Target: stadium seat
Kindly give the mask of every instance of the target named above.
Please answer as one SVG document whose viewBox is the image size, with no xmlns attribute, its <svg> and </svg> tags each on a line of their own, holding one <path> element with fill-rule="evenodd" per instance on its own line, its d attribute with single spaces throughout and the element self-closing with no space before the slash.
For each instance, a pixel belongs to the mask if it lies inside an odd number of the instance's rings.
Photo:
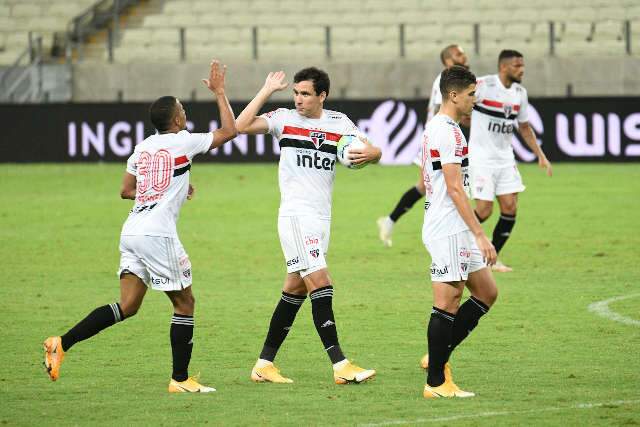
<svg viewBox="0 0 640 427">
<path fill-rule="evenodd" d="M 207 61 L 214 57 L 224 61 L 248 61 L 252 60 L 252 47 L 246 43 L 237 43 L 225 42 L 221 43 L 208 45 L 190 45 L 187 49 L 187 60 L 193 62 L 198 62 Z"/>
<path fill-rule="evenodd" d="M 603 40 L 623 40 L 624 33 L 622 21 L 600 21 L 595 23 L 595 29 L 593 35 L 594 40 L 598 41 Z"/>
<path fill-rule="evenodd" d="M 593 24 L 590 22 L 580 22 L 570 21 L 563 24 L 560 39 L 564 41 L 564 40 L 577 41 L 584 41 L 591 38 L 593 30 Z"/>
<path fill-rule="evenodd" d="M 562 57 L 592 57 L 615 56 L 620 56 L 624 54 L 624 43 L 621 41 L 612 41 L 594 42 L 579 40 L 569 40 L 561 42 L 556 45 L 556 55 Z"/>
<path fill-rule="evenodd" d="M 186 45 L 208 44 L 212 39 L 212 34 L 210 29 L 206 27 L 190 27 L 185 30 Z"/>
<path fill-rule="evenodd" d="M 41 8 L 39 5 L 26 3 L 24 4 L 16 4 L 12 6 L 11 11 L 11 17 L 26 17 L 41 16 Z"/>
<path fill-rule="evenodd" d="M 503 38 L 503 33 L 504 25 L 500 24 L 488 23 L 482 23 L 479 28 L 481 45 L 488 42 L 490 43 L 494 42 L 499 43 Z M 471 37 L 468 42 L 472 41 Z"/>
<path fill-rule="evenodd" d="M 405 44 L 405 55 L 406 59 L 424 61 L 435 61 L 440 62 L 440 53 L 443 47 L 441 43 L 432 41 L 419 41 L 421 42 L 412 41 Z"/>
<path fill-rule="evenodd" d="M 469 23 L 463 23 L 459 24 L 445 25 L 442 31 L 442 41 L 448 44 L 451 43 L 460 43 L 466 45 L 468 45 L 473 42 L 474 38 L 474 28 L 473 24 Z M 484 30 L 486 25 L 491 25 L 489 24 L 480 24 L 480 33 L 482 34 Z"/>
<path fill-rule="evenodd" d="M 426 42 L 441 43 L 443 40 L 443 34 L 444 30 L 442 24 L 431 24 L 427 25 L 407 25 L 405 28 L 405 39 L 406 43 L 418 43 Z"/>
<path fill-rule="evenodd" d="M 175 0 L 173 1 L 167 1 L 164 5 L 163 9 L 164 13 L 169 15 L 171 14 L 184 13 L 192 10 L 192 1 L 183 1 Z"/>
<path fill-rule="evenodd" d="M 507 23 L 504 27 L 502 34 L 503 38 L 502 40 L 506 43 L 508 43 L 513 40 L 514 41 L 530 41 L 532 38 L 533 28 L 534 24 L 530 23 L 523 23 L 516 22 L 512 23 Z"/>
<path fill-rule="evenodd" d="M 150 15 L 145 17 L 143 21 L 143 26 L 149 28 L 166 27 L 170 25 L 171 15 L 156 14 L 154 15 Z"/>
<path fill-rule="evenodd" d="M 569 9 L 566 20 L 570 21 L 585 22 L 593 22 L 597 17 L 596 13 L 596 9 L 591 7 L 577 7 Z"/>
<path fill-rule="evenodd" d="M 144 28 L 135 28 L 133 29 L 127 29 L 122 32 L 122 38 L 119 46 L 140 46 L 152 44 L 151 43 L 152 30 Z"/>
<path fill-rule="evenodd" d="M 158 28 L 153 31 L 151 39 L 151 45 L 168 46 L 178 46 L 180 43 L 180 34 L 178 29 L 169 27 L 170 28 Z"/>
</svg>

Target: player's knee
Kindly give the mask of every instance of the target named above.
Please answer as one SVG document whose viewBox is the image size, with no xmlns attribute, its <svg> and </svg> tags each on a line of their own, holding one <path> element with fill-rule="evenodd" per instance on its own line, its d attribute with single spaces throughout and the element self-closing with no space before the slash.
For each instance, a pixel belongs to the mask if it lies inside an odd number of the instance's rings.
<svg viewBox="0 0 640 427">
<path fill-rule="evenodd" d="M 475 211 L 476 214 L 480 222 L 484 221 L 490 217 L 492 213 L 493 207 L 490 203 L 489 205 L 476 206 Z"/>
<path fill-rule="evenodd" d="M 129 318 L 137 314 L 141 304 L 140 304 L 136 302 L 126 301 L 122 301 L 119 305 L 125 318 Z"/>
<path fill-rule="evenodd" d="M 485 302 L 486 305 L 490 307 L 495 304 L 496 301 L 498 296 L 498 291 L 497 287 L 493 287 L 493 288 L 488 290 L 483 302 Z"/>
</svg>

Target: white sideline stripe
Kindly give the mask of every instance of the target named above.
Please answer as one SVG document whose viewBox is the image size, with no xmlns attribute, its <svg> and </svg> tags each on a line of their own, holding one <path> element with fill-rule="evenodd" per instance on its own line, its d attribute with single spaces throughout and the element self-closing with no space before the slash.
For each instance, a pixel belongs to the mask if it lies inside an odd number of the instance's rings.
<svg viewBox="0 0 640 427">
<path fill-rule="evenodd" d="M 392 420 L 376 423 L 360 424 L 361 427 L 371 427 L 395 425 L 417 424 L 422 423 L 432 423 L 454 421 L 463 419 L 486 418 L 501 416 L 517 415 L 522 414 L 531 414 L 545 412 L 551 412 L 569 410 L 589 409 L 612 405 L 632 405 L 639 404 L 640 400 L 620 400 L 616 401 L 591 403 L 578 403 L 570 406 L 560 407 L 549 407 L 537 409 L 514 411 L 495 411 L 483 412 L 472 414 L 430 418 L 422 418 L 410 420 Z"/>
<path fill-rule="evenodd" d="M 591 304 L 586 308 L 590 311 L 598 315 L 617 322 L 635 326 L 640 326 L 640 320 L 634 319 L 617 313 L 609 308 L 609 304 L 617 301 L 640 297 L 640 294 L 634 294 L 632 295 L 620 296 L 597 302 Z"/>
</svg>

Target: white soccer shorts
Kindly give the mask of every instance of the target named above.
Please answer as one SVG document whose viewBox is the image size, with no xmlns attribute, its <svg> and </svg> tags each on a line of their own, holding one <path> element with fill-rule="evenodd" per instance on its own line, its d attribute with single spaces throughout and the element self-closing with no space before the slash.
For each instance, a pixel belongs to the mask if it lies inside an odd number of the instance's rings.
<svg viewBox="0 0 640 427">
<path fill-rule="evenodd" d="M 278 217 L 278 232 L 288 274 L 297 272 L 303 277 L 327 267 L 326 260 L 326 255 L 328 250 L 330 234 L 330 220 L 326 220 L 307 216 L 294 216 L 290 217 Z"/>
<path fill-rule="evenodd" d="M 121 236 L 120 243 L 120 249 L 121 255 L 118 276 L 125 270 L 136 275 L 148 286 L 155 290 L 164 291 L 175 291 L 184 289 L 192 284 L 192 276 L 190 260 L 179 239 L 155 236 Z"/>
<path fill-rule="evenodd" d="M 472 195 L 474 199 L 489 201 L 493 201 L 496 196 L 523 192 L 526 188 L 523 184 L 522 179 L 516 165 L 502 168 L 493 168 L 478 166 L 474 166 L 470 161 L 470 171 Z"/>
<path fill-rule="evenodd" d="M 465 231 L 438 239 L 425 241 L 425 246 L 427 250 L 431 255 L 432 261 L 430 269 L 432 281 L 439 282 L 449 282 L 466 281 L 470 274 L 487 266 L 477 245 L 474 236 L 469 230 Z"/>
</svg>

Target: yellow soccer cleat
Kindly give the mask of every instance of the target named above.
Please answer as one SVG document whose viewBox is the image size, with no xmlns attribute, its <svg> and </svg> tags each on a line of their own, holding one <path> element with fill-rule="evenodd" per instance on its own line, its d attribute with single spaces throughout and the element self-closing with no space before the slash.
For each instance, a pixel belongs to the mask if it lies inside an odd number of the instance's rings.
<svg viewBox="0 0 640 427">
<path fill-rule="evenodd" d="M 252 370 L 251 375 L 251 380 L 255 382 L 287 383 L 293 383 L 293 380 L 289 378 L 283 377 L 278 369 L 272 363 L 262 367 L 258 367 L 257 363 Z"/>
<path fill-rule="evenodd" d="M 61 337 L 50 337 L 45 340 L 43 344 L 44 350 L 44 365 L 51 380 L 56 381 L 59 377 L 60 371 L 60 367 L 64 358 L 65 353 L 62 347 L 61 341 Z"/>
<path fill-rule="evenodd" d="M 186 380 L 181 382 L 171 379 L 168 389 L 169 393 L 205 393 L 214 392 L 217 390 L 211 387 L 205 386 L 197 382 L 196 378 L 190 377 Z"/>
<path fill-rule="evenodd" d="M 455 397 L 460 398 L 464 398 L 473 397 L 476 395 L 474 393 L 461 390 L 460 388 L 451 381 L 444 380 L 446 381 L 438 387 L 432 387 L 426 384 L 423 391 L 423 397 L 428 399 L 435 398 L 453 398 Z"/>
<path fill-rule="evenodd" d="M 445 381 L 452 381 L 452 373 L 451 366 L 449 362 L 448 361 L 445 365 L 444 370 Z M 428 353 L 424 355 L 420 362 L 420 366 L 424 369 L 428 369 L 429 363 L 429 357 Z"/>
<path fill-rule="evenodd" d="M 359 383 L 365 381 L 374 377 L 377 371 L 373 370 L 366 370 L 355 365 L 348 361 L 347 360 L 345 365 L 340 368 L 334 371 L 334 379 L 336 384 Z"/>
</svg>

